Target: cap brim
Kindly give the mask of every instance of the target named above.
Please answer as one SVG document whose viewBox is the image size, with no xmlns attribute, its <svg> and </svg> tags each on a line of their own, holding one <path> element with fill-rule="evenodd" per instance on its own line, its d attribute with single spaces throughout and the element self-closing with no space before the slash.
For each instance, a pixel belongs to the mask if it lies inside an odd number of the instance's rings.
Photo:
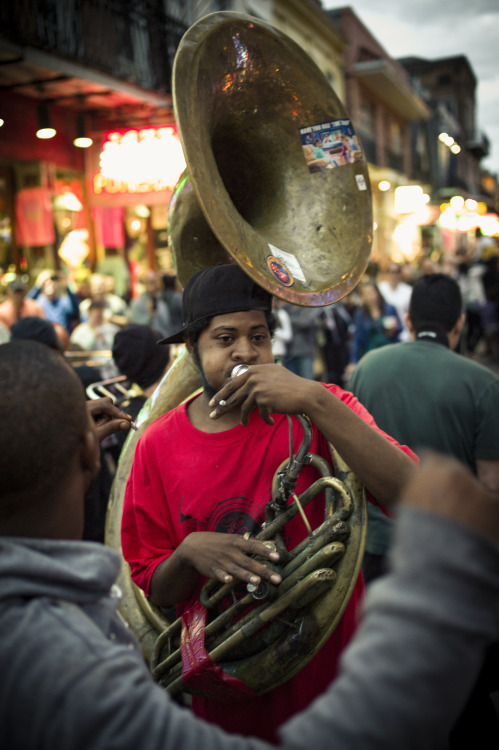
<svg viewBox="0 0 499 750">
<path fill-rule="evenodd" d="M 184 334 L 186 329 L 181 329 L 181 330 L 167 337 L 161 339 L 157 341 L 157 344 L 170 344 L 185 343 Z"/>
</svg>

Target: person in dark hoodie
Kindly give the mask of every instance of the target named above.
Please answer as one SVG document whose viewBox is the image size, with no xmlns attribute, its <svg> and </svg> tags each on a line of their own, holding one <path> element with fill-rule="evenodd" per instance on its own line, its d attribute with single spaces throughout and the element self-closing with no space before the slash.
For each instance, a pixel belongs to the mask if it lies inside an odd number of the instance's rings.
<svg viewBox="0 0 499 750">
<path fill-rule="evenodd" d="M 125 375 L 129 382 L 130 388 L 128 397 L 122 403 L 122 407 L 135 421 L 143 406 L 159 384 L 170 363 L 170 347 L 166 345 L 161 346 L 157 343 L 162 337 L 161 333 L 152 329 L 147 325 L 129 324 L 117 333 L 113 341 L 112 355 L 114 362 L 121 374 Z M 116 436 L 118 445 L 121 451 L 127 436 L 124 432 Z"/>
<path fill-rule="evenodd" d="M 134 637 L 117 612 L 119 592 L 114 584 L 121 565 L 120 556 L 103 545 L 82 541 L 84 496 L 99 467 L 99 438 L 76 374 L 56 351 L 33 341 L 13 341 L 0 346 L 0 408 L 2 415 L 0 448 L 0 747 L 12 750 L 140 750 L 193 750 L 271 750 L 271 745 L 253 738 L 227 735 L 221 729 L 197 719 L 170 700 L 166 691 L 154 683 Z M 432 457 L 405 490 L 393 552 L 394 571 L 370 590 L 364 623 L 344 656 L 341 676 L 309 709 L 280 728 L 278 745 L 284 750 L 387 750 L 440 748 L 477 674 L 484 650 L 496 633 L 496 603 L 499 590 L 499 507 L 490 493 L 473 479 L 466 469 L 449 459 Z"/>
</svg>

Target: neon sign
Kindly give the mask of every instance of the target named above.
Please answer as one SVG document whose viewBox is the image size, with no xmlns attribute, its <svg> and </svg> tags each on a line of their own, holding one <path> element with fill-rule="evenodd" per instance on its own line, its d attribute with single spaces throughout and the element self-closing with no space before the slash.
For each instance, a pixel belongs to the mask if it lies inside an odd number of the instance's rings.
<svg viewBox="0 0 499 750">
<path fill-rule="evenodd" d="M 185 162 L 176 125 L 137 129 L 128 129 L 124 131 L 114 131 L 107 133 L 103 143 L 99 161 L 100 171 L 93 176 L 93 191 L 95 195 L 110 195 L 155 193 L 173 190 L 181 173 L 185 168 Z"/>
</svg>

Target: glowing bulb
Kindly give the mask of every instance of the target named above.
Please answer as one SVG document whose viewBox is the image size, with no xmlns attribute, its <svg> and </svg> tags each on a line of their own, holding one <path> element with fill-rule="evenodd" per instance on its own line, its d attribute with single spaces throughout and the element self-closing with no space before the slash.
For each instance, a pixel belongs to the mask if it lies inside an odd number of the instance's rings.
<svg viewBox="0 0 499 750">
<path fill-rule="evenodd" d="M 49 127 L 39 129 L 36 133 L 36 136 L 40 139 L 49 139 L 55 136 L 57 131 L 53 128 Z"/>
<path fill-rule="evenodd" d="M 464 206 L 464 198 L 461 196 L 453 196 L 450 201 L 451 206 L 454 211 L 458 212 L 462 210 Z"/>
<path fill-rule="evenodd" d="M 86 148 L 90 147 L 93 143 L 93 142 L 92 138 L 88 137 L 79 137 L 74 139 L 73 144 L 75 146 L 79 148 Z"/>
</svg>

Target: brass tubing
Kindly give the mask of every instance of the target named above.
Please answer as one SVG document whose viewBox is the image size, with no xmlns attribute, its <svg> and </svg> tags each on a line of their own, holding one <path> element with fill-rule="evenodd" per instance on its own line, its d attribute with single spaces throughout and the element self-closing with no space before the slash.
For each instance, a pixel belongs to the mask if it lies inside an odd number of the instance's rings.
<svg viewBox="0 0 499 750">
<path fill-rule="evenodd" d="M 304 540 L 294 548 L 290 561 L 282 569 L 281 574 L 284 579 L 297 568 L 312 554 L 314 554 L 326 544 L 343 539 L 349 534 L 349 526 L 343 520 L 338 520 L 336 516 L 332 516 L 313 532 L 311 537 Z"/>
<path fill-rule="evenodd" d="M 255 602 L 251 594 L 247 594 L 235 602 L 210 623 L 206 625 L 205 632 L 205 640 L 216 635 L 218 630 L 240 610 Z M 179 647 L 160 663 L 156 664 L 156 660 L 159 652 L 165 641 L 168 640 L 167 635 L 171 629 L 170 627 L 168 630 L 161 633 L 156 642 L 154 648 L 151 663 L 154 669 L 154 675 L 158 674 L 162 674 L 167 670 L 175 665 L 181 657 Z M 180 616 L 172 625 L 180 624 L 175 630 L 180 630 L 182 619 Z"/>
<path fill-rule="evenodd" d="M 333 490 L 340 493 L 342 501 L 341 516 L 346 517 L 351 511 L 352 501 L 342 482 L 329 474 L 331 470 L 327 461 L 313 454 L 310 461 L 322 476 L 302 493 L 300 501 L 304 507 L 321 493 L 325 491 L 325 521 L 289 553 L 291 559 L 281 571 L 283 581 L 278 590 L 278 600 L 271 605 L 267 600 L 250 611 L 221 634 L 221 629 L 240 611 L 254 602 L 253 597 L 249 594 L 242 597 L 207 625 L 205 631 L 205 643 L 212 641 L 214 654 L 219 654 L 221 648 L 228 651 L 243 640 L 248 638 L 252 628 L 256 632 L 287 607 L 288 596 L 296 590 L 303 593 L 295 594 L 305 601 L 315 598 L 314 594 L 304 597 L 308 585 L 313 590 L 313 584 L 304 584 L 321 565 L 330 565 L 343 554 L 345 546 L 328 540 L 347 535 L 349 529 L 334 511 L 332 496 Z M 177 618 L 167 630 L 160 634 L 154 646 L 151 662 L 154 678 L 159 679 L 169 671 L 177 671 L 181 662 L 181 654 L 179 646 L 165 660 L 155 665 L 165 643 L 181 632 L 181 618 Z M 201 603 L 208 609 L 213 608 L 232 592 L 239 582 L 221 585 L 217 581 L 209 580 L 203 588 L 200 597 Z M 294 502 L 264 526 L 255 538 L 266 541 L 279 534 L 287 523 L 298 513 L 298 506 Z M 335 572 L 329 569 L 332 574 L 327 580 L 335 579 Z M 209 592 L 218 586 L 217 590 L 209 597 Z"/>
<path fill-rule="evenodd" d="M 344 554 L 345 546 L 338 542 L 323 545 L 317 553 L 305 558 L 301 560 L 301 567 L 292 571 L 291 575 L 284 579 L 278 588 L 279 599 L 295 587 L 308 576 L 318 569 L 329 567 L 336 560 Z M 221 638 L 226 639 L 246 625 L 266 609 L 273 607 L 273 603 L 264 602 L 256 608 L 254 608 L 221 634 L 212 646 L 221 643 Z M 210 637 L 216 634 L 212 631 L 210 631 Z M 218 618 L 209 625 L 215 624 L 219 618 Z M 299 605 L 300 608 L 302 606 L 301 599 Z M 204 640 L 208 642 L 208 636 Z"/>
<path fill-rule="evenodd" d="M 335 579 L 336 575 L 333 569 L 321 569 L 313 572 L 299 582 L 289 591 L 262 612 L 262 616 L 256 615 L 247 623 L 241 627 L 208 654 L 213 663 L 220 663 L 223 659 L 227 659 L 231 651 L 239 646 L 243 641 L 248 639 L 270 621 L 278 616 L 298 598 L 304 600 L 308 593 L 312 591 L 314 587 L 320 589 L 330 586 L 331 581 Z M 174 694 L 183 688 L 182 678 L 178 678 L 169 685 L 166 681 L 162 684 L 168 687 L 169 693 Z M 321 594 L 319 589 L 317 595 Z"/>
<path fill-rule="evenodd" d="M 340 536 L 344 537 L 348 532 L 348 528 L 343 521 L 334 516 L 330 516 L 324 523 L 313 532 L 312 537 L 307 537 L 290 553 L 291 561 L 280 571 L 283 579 L 278 591 L 280 596 L 282 586 L 286 578 L 306 560 L 313 555 L 332 539 Z M 209 624 L 206 629 L 206 635 L 214 636 L 217 629 L 231 618 L 237 611 L 254 602 L 250 594 L 242 598 Z M 168 639 L 180 633 L 181 627 L 181 618 L 177 618 L 167 630 L 160 633 L 155 644 L 151 661 L 154 666 L 161 648 Z M 224 584 L 205 604 L 201 596 L 201 603 L 208 608 L 213 607 L 232 591 L 237 582 L 233 582 L 229 584 Z M 174 662 L 178 658 L 179 650 L 177 649 L 168 658 L 168 664 L 172 663 L 170 659 L 175 657 Z M 217 581 L 209 581 L 202 590 L 204 591 L 210 583 L 213 587 L 217 585 Z M 161 673 L 163 673 L 163 662 L 161 662 Z"/>
<path fill-rule="evenodd" d="M 345 549 L 345 545 L 339 542 L 333 542 L 324 546 L 309 558 L 296 570 L 284 580 L 279 587 L 279 596 L 284 594 L 295 585 L 297 579 L 304 577 L 313 571 L 319 568 L 323 568 L 331 566 L 336 560 L 343 556 Z"/>
<path fill-rule="evenodd" d="M 262 613 L 253 617 L 253 620 L 245 624 L 232 636 L 226 642 L 227 648 L 231 648 L 238 645 L 243 639 L 249 638 L 252 634 L 256 632 L 268 622 L 283 612 L 293 601 L 302 596 L 310 589 L 314 586 L 319 584 L 334 577 L 334 571 L 327 569 L 315 571 L 299 582 L 282 597 L 280 597 L 270 605 L 263 609 Z M 213 661 L 219 660 L 221 654 L 220 649 L 223 647 L 219 647 L 209 654 Z"/>
<path fill-rule="evenodd" d="M 284 511 L 262 528 L 255 538 L 261 541 L 266 541 L 271 540 L 272 536 L 282 529 L 298 512 L 298 508 L 294 502 Z M 212 579 L 206 583 L 201 592 L 200 597 L 201 603 L 208 609 L 218 603 L 232 591 L 237 582 L 234 581 L 228 584 L 224 584 L 208 599 L 207 594 L 220 583 Z M 326 488 L 331 487 L 338 489 L 337 485 L 342 483 L 332 477 L 320 477 L 309 487 L 304 492 L 300 497 L 300 501 L 303 507 L 304 507 Z M 350 499 L 345 489 L 342 493 L 347 502 Z"/>
</svg>

